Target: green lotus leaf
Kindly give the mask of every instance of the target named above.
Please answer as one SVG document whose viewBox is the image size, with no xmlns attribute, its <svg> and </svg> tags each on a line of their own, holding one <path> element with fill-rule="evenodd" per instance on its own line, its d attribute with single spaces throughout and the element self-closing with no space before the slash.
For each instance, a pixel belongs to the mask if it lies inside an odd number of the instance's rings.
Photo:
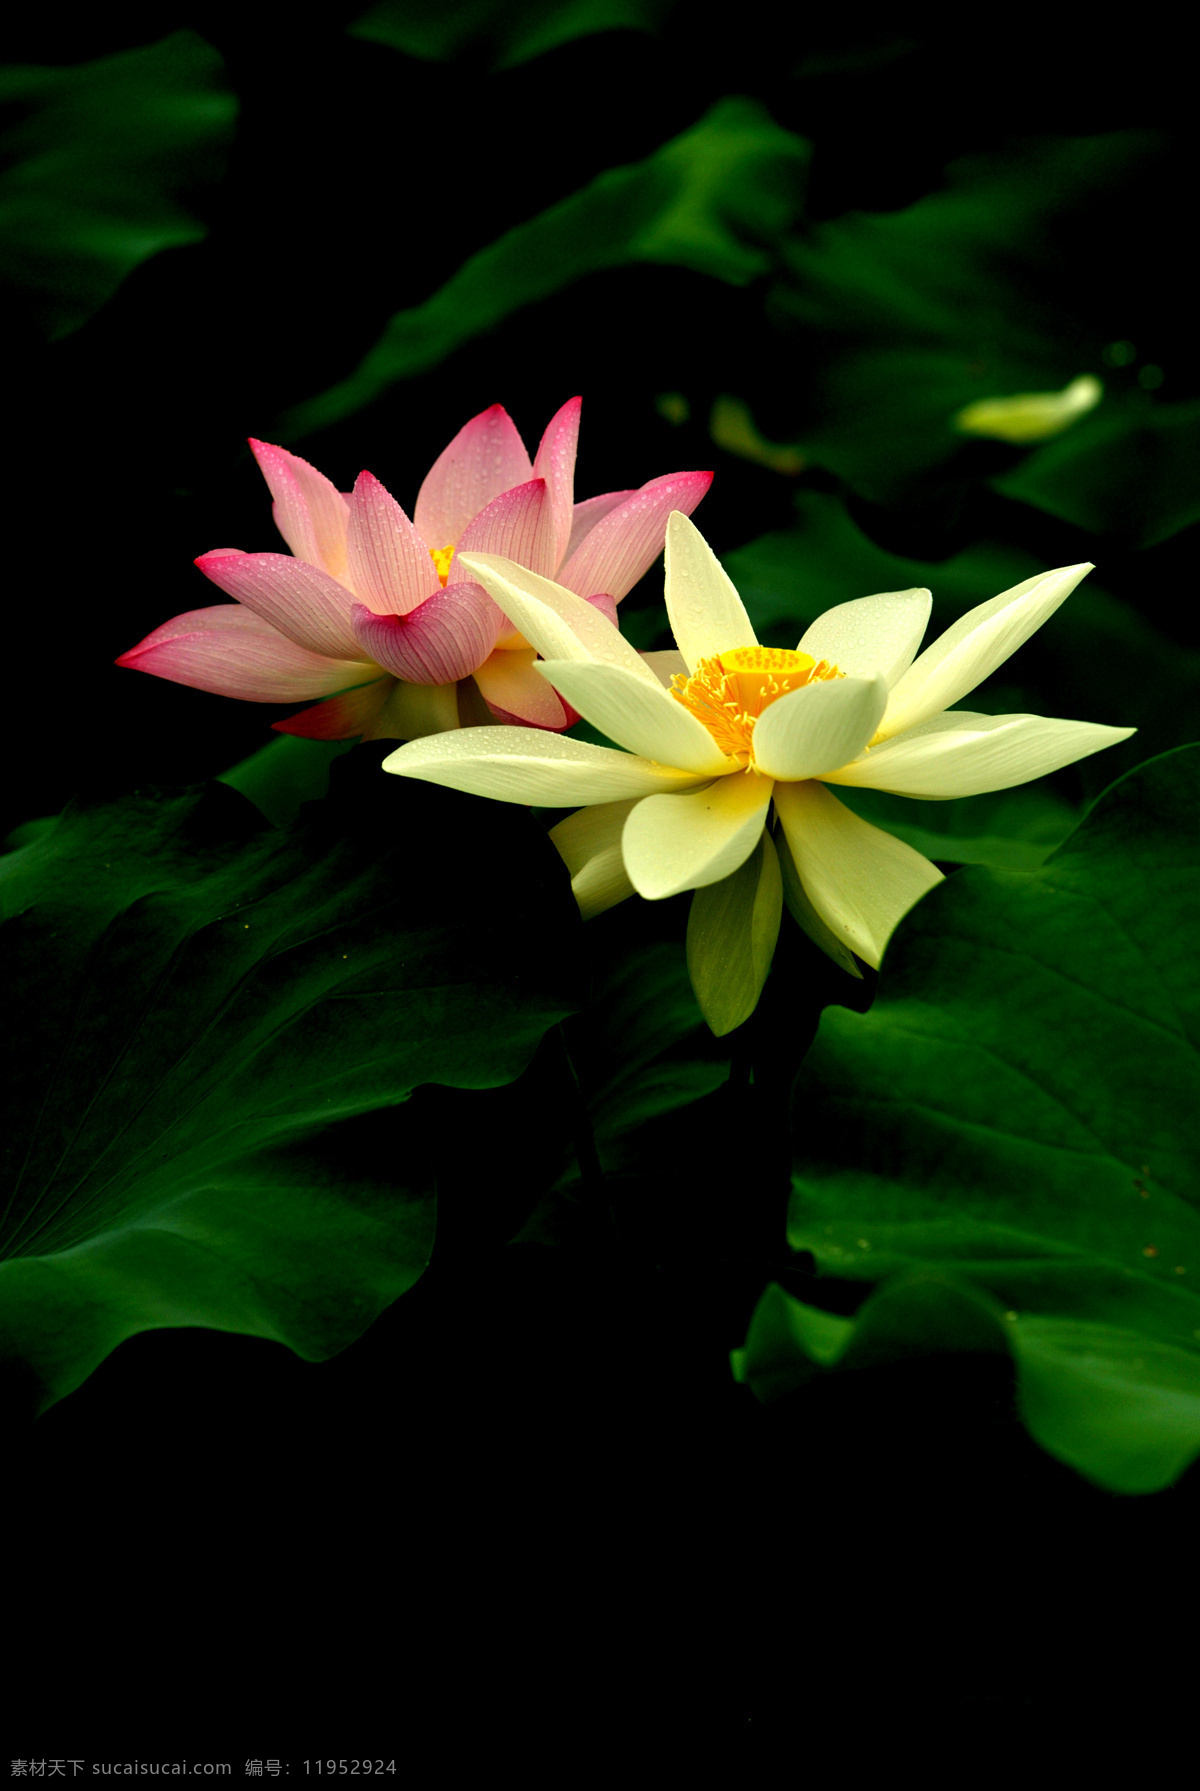
<svg viewBox="0 0 1200 1791">
<path fill-rule="evenodd" d="M 539 825 L 521 811 L 382 778 L 369 747 L 337 762 L 328 799 L 307 806 L 291 829 L 270 828 L 245 798 L 222 785 L 76 803 L 34 841 L 0 860 L 6 995 L 4 1193 L 0 1234 L 0 1358 L 43 1406 L 78 1384 L 124 1337 L 155 1326 L 202 1325 L 277 1338 L 314 1360 L 338 1351 L 421 1275 L 433 1244 L 435 1171 L 448 1146 L 423 1088 L 489 1089 L 520 1076 L 546 1030 L 577 1005 L 579 921 L 564 868 Z"/>
<path fill-rule="evenodd" d="M 450 8 L 436 0 L 379 0 L 349 28 L 352 35 L 388 46 L 424 60 L 443 62 L 469 57 L 499 68 L 513 67 L 577 38 L 617 29 L 656 32 L 671 11 L 676 0 L 519 0 L 467 0 Z"/>
<path fill-rule="evenodd" d="M 1193 911 L 1200 854 L 1200 747 L 1191 745 L 1140 766 L 1114 784 L 1042 867 L 1025 873 L 968 867 L 931 892 L 900 925 L 886 952 L 874 1006 L 864 1015 L 830 1007 L 795 1088 L 796 1111 L 822 1119 L 800 1132 L 787 1236 L 794 1249 L 812 1253 L 819 1275 L 884 1283 L 853 1320 L 804 1309 L 776 1287 L 761 1303 L 735 1371 L 768 1397 L 800 1382 L 818 1366 L 837 1367 L 945 1348 L 1009 1348 L 1016 1364 L 1019 1410 L 1044 1448 L 1099 1483 L 1123 1491 L 1150 1491 L 1171 1481 L 1200 1449 L 1200 1157 L 1194 1119 L 1200 1100 L 1200 964 Z"/>
<path fill-rule="evenodd" d="M 950 163 L 941 186 L 895 212 L 845 214 L 817 223 L 788 241 L 782 276 L 772 284 L 767 311 L 790 350 L 790 378 L 774 396 L 765 431 L 780 440 L 790 401 L 796 420 L 788 442 L 873 502 L 900 507 L 930 500 L 940 485 L 990 472 L 1017 452 L 969 442 L 955 427 L 959 411 L 982 400 L 1060 390 L 1080 375 L 1098 375 L 1113 388 L 1094 413 L 1036 452 L 1010 483 L 1014 494 L 1089 526 L 1122 527 L 1149 542 L 1183 525 L 1195 500 L 1195 429 L 1151 428 L 1153 456 L 1137 466 L 1146 412 L 1127 406 L 1101 359 L 1105 343 L 1128 332 L 1141 295 L 1128 271 L 1152 254 L 1161 280 L 1183 282 L 1185 241 L 1174 242 L 1159 208 L 1170 161 L 1164 137 L 1150 130 L 1125 130 L 1093 136 L 1031 138 Z M 1122 218 L 1122 270 L 1112 276 L 1111 232 L 1114 215 Z M 1083 442 L 1111 437 L 1122 443 L 1094 458 Z"/>
<path fill-rule="evenodd" d="M 327 426 L 371 403 L 394 383 L 438 364 L 462 343 L 488 332 L 515 311 L 553 295 L 589 273 L 640 263 L 688 268 L 734 285 L 745 285 L 772 267 L 776 246 L 793 224 L 802 205 L 809 150 L 804 140 L 776 124 L 763 106 L 749 99 L 729 98 L 712 107 L 698 123 L 638 164 L 607 170 L 582 189 L 472 255 L 444 285 L 422 304 L 396 314 L 375 346 L 347 379 L 293 410 L 277 424 L 277 432 L 291 439 Z"/>
<path fill-rule="evenodd" d="M 1133 547 L 1152 547 L 1200 519 L 1200 401 L 1182 403 L 1111 406 L 1055 441 L 1047 443 L 993 483 L 1000 492 L 1101 536 L 1110 535 Z"/>
<path fill-rule="evenodd" d="M 97 310 L 137 265 L 165 249 L 200 241 L 207 229 L 194 208 L 195 198 L 222 178 L 238 113 L 220 54 L 194 32 L 182 29 L 161 41 L 77 65 L 47 67 L 12 64 L 0 71 L 0 239 L 4 246 L 4 280 L 47 337 L 58 338 L 75 329 Z"/>
</svg>

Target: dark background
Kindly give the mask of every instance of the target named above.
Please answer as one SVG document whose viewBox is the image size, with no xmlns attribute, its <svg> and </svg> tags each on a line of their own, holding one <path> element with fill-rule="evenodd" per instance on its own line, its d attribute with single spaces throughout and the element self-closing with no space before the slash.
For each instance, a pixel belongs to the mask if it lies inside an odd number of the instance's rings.
<svg viewBox="0 0 1200 1791">
<path fill-rule="evenodd" d="M 1092 1489 L 1035 1447 L 1014 1417 L 1008 1367 L 971 1357 L 842 1377 L 763 1409 L 727 1373 L 761 1283 L 731 1286 L 719 1264 L 685 1260 L 669 1272 L 583 1251 L 511 1244 L 455 1217 L 484 1207 L 468 1165 L 449 1165 L 436 1261 L 424 1281 L 339 1359 L 314 1366 L 261 1339 L 190 1331 L 136 1336 L 30 1430 L 11 1429 L 7 1473 L 18 1655 L 11 1754 L 145 1758 L 151 1734 L 184 1757 L 406 1756 L 456 1761 L 477 1745 L 512 1764 L 546 1755 L 569 1783 L 612 1741 L 633 1761 L 705 1753 L 750 1763 L 781 1745 L 799 1766 L 836 1744 L 847 1772 L 879 1745 L 906 1763 L 986 1757 L 1016 1767 L 1035 1728 L 1081 1743 L 1120 1724 L 1179 1729 L 1166 1627 L 1189 1582 L 1197 1481 L 1139 1500 Z M 1196 357 L 1193 295 L 1174 284 L 1174 244 L 1189 223 L 1195 170 L 1191 56 L 1151 9 L 1060 37 L 1032 7 L 957 18 L 856 14 L 853 28 L 758 13 L 675 13 L 660 37 L 615 31 L 498 73 L 470 60 L 449 71 L 344 35 L 358 8 L 326 6 L 320 28 L 233 7 L 111 9 L 82 23 L 33 12 L 5 34 L 8 61 L 79 62 L 192 26 L 224 56 L 242 107 L 231 175 L 201 200 L 207 240 L 151 258 L 81 329 L 46 346 L 15 297 L 7 301 L 12 393 L 5 433 L 11 675 L 18 706 L 5 792 L 11 824 L 56 811 L 81 784 L 184 783 L 213 775 L 261 745 L 272 713 L 115 669 L 113 659 L 166 617 L 210 600 L 191 559 L 213 546 L 271 547 L 261 484 L 243 441 L 356 364 L 391 311 L 423 297 L 474 249 L 611 166 L 643 157 L 727 93 L 751 92 L 814 144 L 808 217 L 900 208 L 937 186 L 946 161 L 1029 132 L 1091 133 L 1144 124 L 1170 133 L 1175 177 L 1145 214 L 1102 219 L 1109 277 L 1137 336 L 1188 390 Z M 793 485 L 713 446 L 705 422 L 717 392 L 749 391 L 768 437 L 794 437 L 806 381 L 762 324 L 759 294 L 645 267 L 593 277 L 510 321 L 352 420 L 296 446 L 345 488 L 364 465 L 409 499 L 434 454 L 469 415 L 500 399 L 530 442 L 566 396 L 584 394 L 580 495 L 699 465 L 718 471 L 699 520 L 718 553 L 787 522 Z M 935 559 L 987 534 L 1020 541 L 1052 566 L 1087 557 L 1070 526 L 1000 499 L 979 481 L 939 511 L 853 512 L 881 545 Z M 1104 580 L 1187 595 L 1159 601 L 1159 625 L 1196 642 L 1187 532 L 1139 556 L 1113 549 Z M 673 426 L 652 402 L 665 389 L 688 393 L 692 419 Z"/>
</svg>

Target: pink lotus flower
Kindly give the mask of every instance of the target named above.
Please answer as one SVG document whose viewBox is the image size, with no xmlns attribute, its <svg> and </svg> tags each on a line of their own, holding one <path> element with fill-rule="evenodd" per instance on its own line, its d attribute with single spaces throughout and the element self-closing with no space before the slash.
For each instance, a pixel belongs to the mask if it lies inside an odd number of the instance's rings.
<svg viewBox="0 0 1200 1791">
<path fill-rule="evenodd" d="M 574 504 L 573 479 L 581 399 L 573 398 L 550 420 L 532 464 L 511 418 L 498 403 L 467 422 L 434 463 L 417 494 L 414 523 L 375 477 L 364 470 L 348 497 L 304 460 L 277 446 L 250 441 L 274 499 L 274 519 L 292 554 L 214 550 L 195 561 L 203 573 L 237 601 L 177 615 L 119 658 L 116 663 L 219 694 L 266 703 L 326 699 L 275 725 L 279 731 L 314 738 L 409 739 L 492 719 L 560 732 L 579 718 L 532 668 L 537 655 L 478 583 L 454 576 L 459 553 L 482 552 L 503 556 L 583 597 L 616 624 L 616 606 L 661 552 L 670 511 L 692 512 L 711 483 L 711 472 L 680 472 Z"/>
</svg>

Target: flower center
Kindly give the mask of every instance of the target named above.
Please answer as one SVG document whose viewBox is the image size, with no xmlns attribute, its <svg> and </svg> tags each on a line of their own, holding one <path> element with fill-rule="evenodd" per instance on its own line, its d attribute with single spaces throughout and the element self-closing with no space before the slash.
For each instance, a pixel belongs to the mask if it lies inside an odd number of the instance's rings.
<svg viewBox="0 0 1200 1791">
<path fill-rule="evenodd" d="M 778 698 L 812 682 L 845 676 L 836 666 L 798 651 L 759 647 L 737 648 L 700 661 L 693 675 L 674 674 L 670 693 L 704 724 L 721 750 L 738 757 L 748 768 L 753 759 L 752 730 L 764 709 Z"/>
<path fill-rule="evenodd" d="M 453 544 L 438 548 L 429 549 L 430 556 L 433 561 L 442 587 L 446 586 L 455 549 Z"/>
</svg>

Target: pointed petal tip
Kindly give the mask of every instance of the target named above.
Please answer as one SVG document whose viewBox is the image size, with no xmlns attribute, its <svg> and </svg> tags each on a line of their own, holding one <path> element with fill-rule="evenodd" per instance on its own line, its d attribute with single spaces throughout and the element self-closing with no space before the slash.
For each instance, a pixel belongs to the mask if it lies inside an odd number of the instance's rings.
<svg viewBox="0 0 1200 1791">
<path fill-rule="evenodd" d="M 382 493 L 385 499 L 391 500 L 391 493 L 381 480 L 367 468 L 362 468 L 356 478 L 351 492 L 347 497 L 348 503 L 361 490 L 372 495 Z"/>
<path fill-rule="evenodd" d="M 273 459 L 280 456 L 287 456 L 288 451 L 277 445 L 252 437 L 247 437 L 247 442 L 256 461 L 265 475 L 267 464 Z"/>
<path fill-rule="evenodd" d="M 1091 570 L 1095 569 L 1093 562 L 1080 562 L 1069 565 L 1050 569 L 1042 577 L 1049 578 L 1071 579 L 1076 583 L 1080 582 Z"/>
</svg>

